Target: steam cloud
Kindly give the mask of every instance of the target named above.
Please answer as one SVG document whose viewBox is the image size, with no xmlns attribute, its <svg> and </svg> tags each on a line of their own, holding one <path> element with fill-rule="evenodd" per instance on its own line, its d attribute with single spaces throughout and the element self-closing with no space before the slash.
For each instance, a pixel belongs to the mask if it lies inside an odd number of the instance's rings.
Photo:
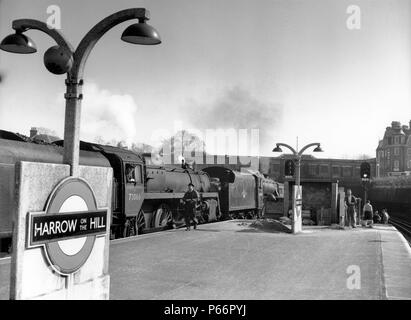
<svg viewBox="0 0 411 320">
<path fill-rule="evenodd" d="M 82 106 L 81 133 L 83 139 L 90 141 L 94 141 L 97 139 L 107 141 L 125 141 L 127 145 L 131 145 L 136 136 L 136 129 L 135 120 L 137 116 L 137 106 L 132 96 L 127 94 L 124 95 L 114 94 L 107 90 L 99 88 L 95 83 L 87 83 L 83 90 L 84 94 L 84 98 Z"/>
<path fill-rule="evenodd" d="M 272 148 L 272 138 L 269 133 L 275 128 L 276 124 L 281 123 L 282 111 L 282 104 L 267 101 L 263 101 L 254 96 L 248 91 L 238 86 L 236 86 L 225 91 L 215 100 L 210 103 L 203 103 L 196 101 L 191 102 L 190 105 L 185 106 L 182 111 L 189 122 L 198 129 L 227 129 L 231 128 L 238 129 L 259 129 L 260 152 L 265 148 Z"/>
</svg>

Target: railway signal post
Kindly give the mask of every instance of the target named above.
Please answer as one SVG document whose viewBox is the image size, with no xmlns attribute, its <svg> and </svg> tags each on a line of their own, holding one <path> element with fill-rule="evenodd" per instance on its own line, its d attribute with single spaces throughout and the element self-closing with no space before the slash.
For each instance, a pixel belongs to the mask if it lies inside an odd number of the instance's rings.
<svg viewBox="0 0 411 320">
<path fill-rule="evenodd" d="M 75 50 L 60 31 L 49 27 L 46 23 L 32 19 L 15 19 L 12 24 L 15 33 L 4 38 L 0 44 L 0 49 L 8 52 L 21 54 L 34 53 L 38 50 L 33 41 L 23 33 L 29 30 L 40 30 L 54 39 L 57 44 L 46 51 L 44 57 L 44 64 L 49 71 L 55 74 L 67 74 L 65 96 L 66 101 L 63 164 L 41 163 L 21 161 L 15 165 L 15 183 L 17 204 L 13 232 L 13 251 L 11 265 L 10 299 L 109 299 L 110 277 L 108 271 L 108 264 L 111 212 L 112 168 L 84 166 L 79 166 L 79 142 L 83 73 L 88 56 L 97 42 L 104 34 L 115 26 L 128 20 L 137 19 L 138 23 L 130 25 L 123 33 L 121 39 L 126 42 L 135 44 L 152 45 L 161 43 L 159 33 L 145 22 L 150 18 L 149 11 L 143 8 L 131 8 L 114 13 L 97 23 L 84 37 Z"/>
</svg>

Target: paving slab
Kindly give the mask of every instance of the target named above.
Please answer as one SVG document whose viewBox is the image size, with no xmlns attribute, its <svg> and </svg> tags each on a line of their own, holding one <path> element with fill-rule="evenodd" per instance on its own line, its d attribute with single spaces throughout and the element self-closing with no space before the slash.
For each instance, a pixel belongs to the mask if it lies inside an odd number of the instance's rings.
<svg viewBox="0 0 411 320">
<path fill-rule="evenodd" d="M 304 227 L 302 233 L 294 235 L 286 232 L 286 229 L 257 224 L 247 220 L 232 220 L 198 226 L 197 230 L 187 231 L 180 229 L 112 241 L 110 247 L 110 272 L 111 278 L 110 299 L 137 299 L 141 300 L 158 299 L 212 299 L 266 300 L 277 299 L 340 299 L 344 300 L 367 299 L 411 299 L 411 252 L 408 244 L 399 232 L 392 226 L 376 226 L 372 229 L 362 228 L 340 230 L 322 226 Z M 10 266 L 10 259 L 0 259 L 0 299 L 8 299 L 8 286 Z M 353 287 L 353 277 L 358 280 Z"/>
<path fill-rule="evenodd" d="M 382 250 L 382 232 L 399 236 L 395 230 L 361 228 L 340 230 L 323 227 L 305 227 L 301 234 L 294 235 L 283 232 L 269 232 L 250 227 L 251 222 L 237 221 L 228 221 L 213 224 L 201 225 L 194 231 L 178 230 L 116 243 L 112 243 L 110 256 L 111 280 L 111 299 L 305 299 L 387 299 Z M 350 277 L 354 269 L 359 270 L 360 284 L 358 288 L 352 288 Z M 397 292 L 406 298 L 410 293 L 407 287 Z M 400 260 L 410 263 L 411 258 L 402 256 Z"/>
</svg>

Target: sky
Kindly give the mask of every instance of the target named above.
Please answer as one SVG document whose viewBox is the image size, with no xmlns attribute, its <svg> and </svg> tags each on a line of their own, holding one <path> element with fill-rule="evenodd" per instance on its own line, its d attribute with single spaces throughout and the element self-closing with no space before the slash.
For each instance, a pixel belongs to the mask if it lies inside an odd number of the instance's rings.
<svg viewBox="0 0 411 320">
<path fill-rule="evenodd" d="M 253 129 L 259 132 L 259 155 L 271 156 L 276 142 L 286 143 L 299 148 L 311 142 L 320 142 L 324 151 L 319 157 L 352 158 L 367 155 L 373 157 L 379 140 L 393 120 L 407 125 L 411 119 L 411 1 L 407 0 L 299 0 L 182 0 L 118 1 L 0 0 L 0 38 L 12 33 L 11 24 L 14 19 L 29 18 L 47 21 L 52 14 L 46 10 L 51 4 L 61 8 L 61 31 L 75 48 L 82 38 L 98 21 L 119 10 L 134 7 L 145 7 L 152 13 L 148 23 L 157 28 L 163 42 L 156 46 L 133 45 L 120 41 L 122 30 L 136 21 L 129 21 L 116 26 L 101 38 L 91 53 L 85 67 L 80 139 L 88 141 L 113 139 L 153 144 L 180 129 L 195 129 L 205 135 L 207 130 L 232 129 L 239 133 L 242 128 L 250 137 Z M 49 128 L 62 137 L 64 128 L 64 75 L 50 74 L 43 65 L 43 53 L 55 43 L 46 35 L 33 30 L 25 32 L 37 44 L 37 54 L 21 55 L 0 52 L 0 129 L 28 134 L 32 126 Z M 352 11 L 346 9 L 351 5 L 357 5 L 355 22 Z M 349 29 L 348 22 L 355 23 L 356 29 Z"/>
</svg>

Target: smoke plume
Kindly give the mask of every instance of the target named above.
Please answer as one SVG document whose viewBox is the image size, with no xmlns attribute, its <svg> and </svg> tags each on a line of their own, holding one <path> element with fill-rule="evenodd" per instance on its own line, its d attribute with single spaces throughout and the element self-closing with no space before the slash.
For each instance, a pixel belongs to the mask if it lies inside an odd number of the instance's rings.
<svg viewBox="0 0 411 320">
<path fill-rule="evenodd" d="M 104 89 L 99 88 L 95 83 L 87 83 L 83 90 L 84 94 L 84 98 L 82 106 L 81 135 L 83 140 L 93 141 L 97 138 L 111 142 L 114 138 L 117 142 L 123 140 L 130 147 L 136 136 L 136 129 L 135 120 L 137 117 L 137 106 L 132 96 L 127 94 L 122 95 L 116 94 Z"/>
<path fill-rule="evenodd" d="M 247 90 L 238 86 L 235 86 L 223 92 L 215 99 L 210 102 L 191 101 L 189 105 L 185 106 L 182 111 L 184 112 L 186 120 L 195 127 L 202 130 L 209 129 L 229 129 L 234 128 L 235 130 L 242 129 L 259 129 L 259 134 L 260 152 L 268 148 L 272 149 L 273 139 L 270 132 L 274 131 L 277 124 L 281 123 L 282 111 L 282 104 L 269 101 L 264 101 L 255 96 Z"/>
</svg>

